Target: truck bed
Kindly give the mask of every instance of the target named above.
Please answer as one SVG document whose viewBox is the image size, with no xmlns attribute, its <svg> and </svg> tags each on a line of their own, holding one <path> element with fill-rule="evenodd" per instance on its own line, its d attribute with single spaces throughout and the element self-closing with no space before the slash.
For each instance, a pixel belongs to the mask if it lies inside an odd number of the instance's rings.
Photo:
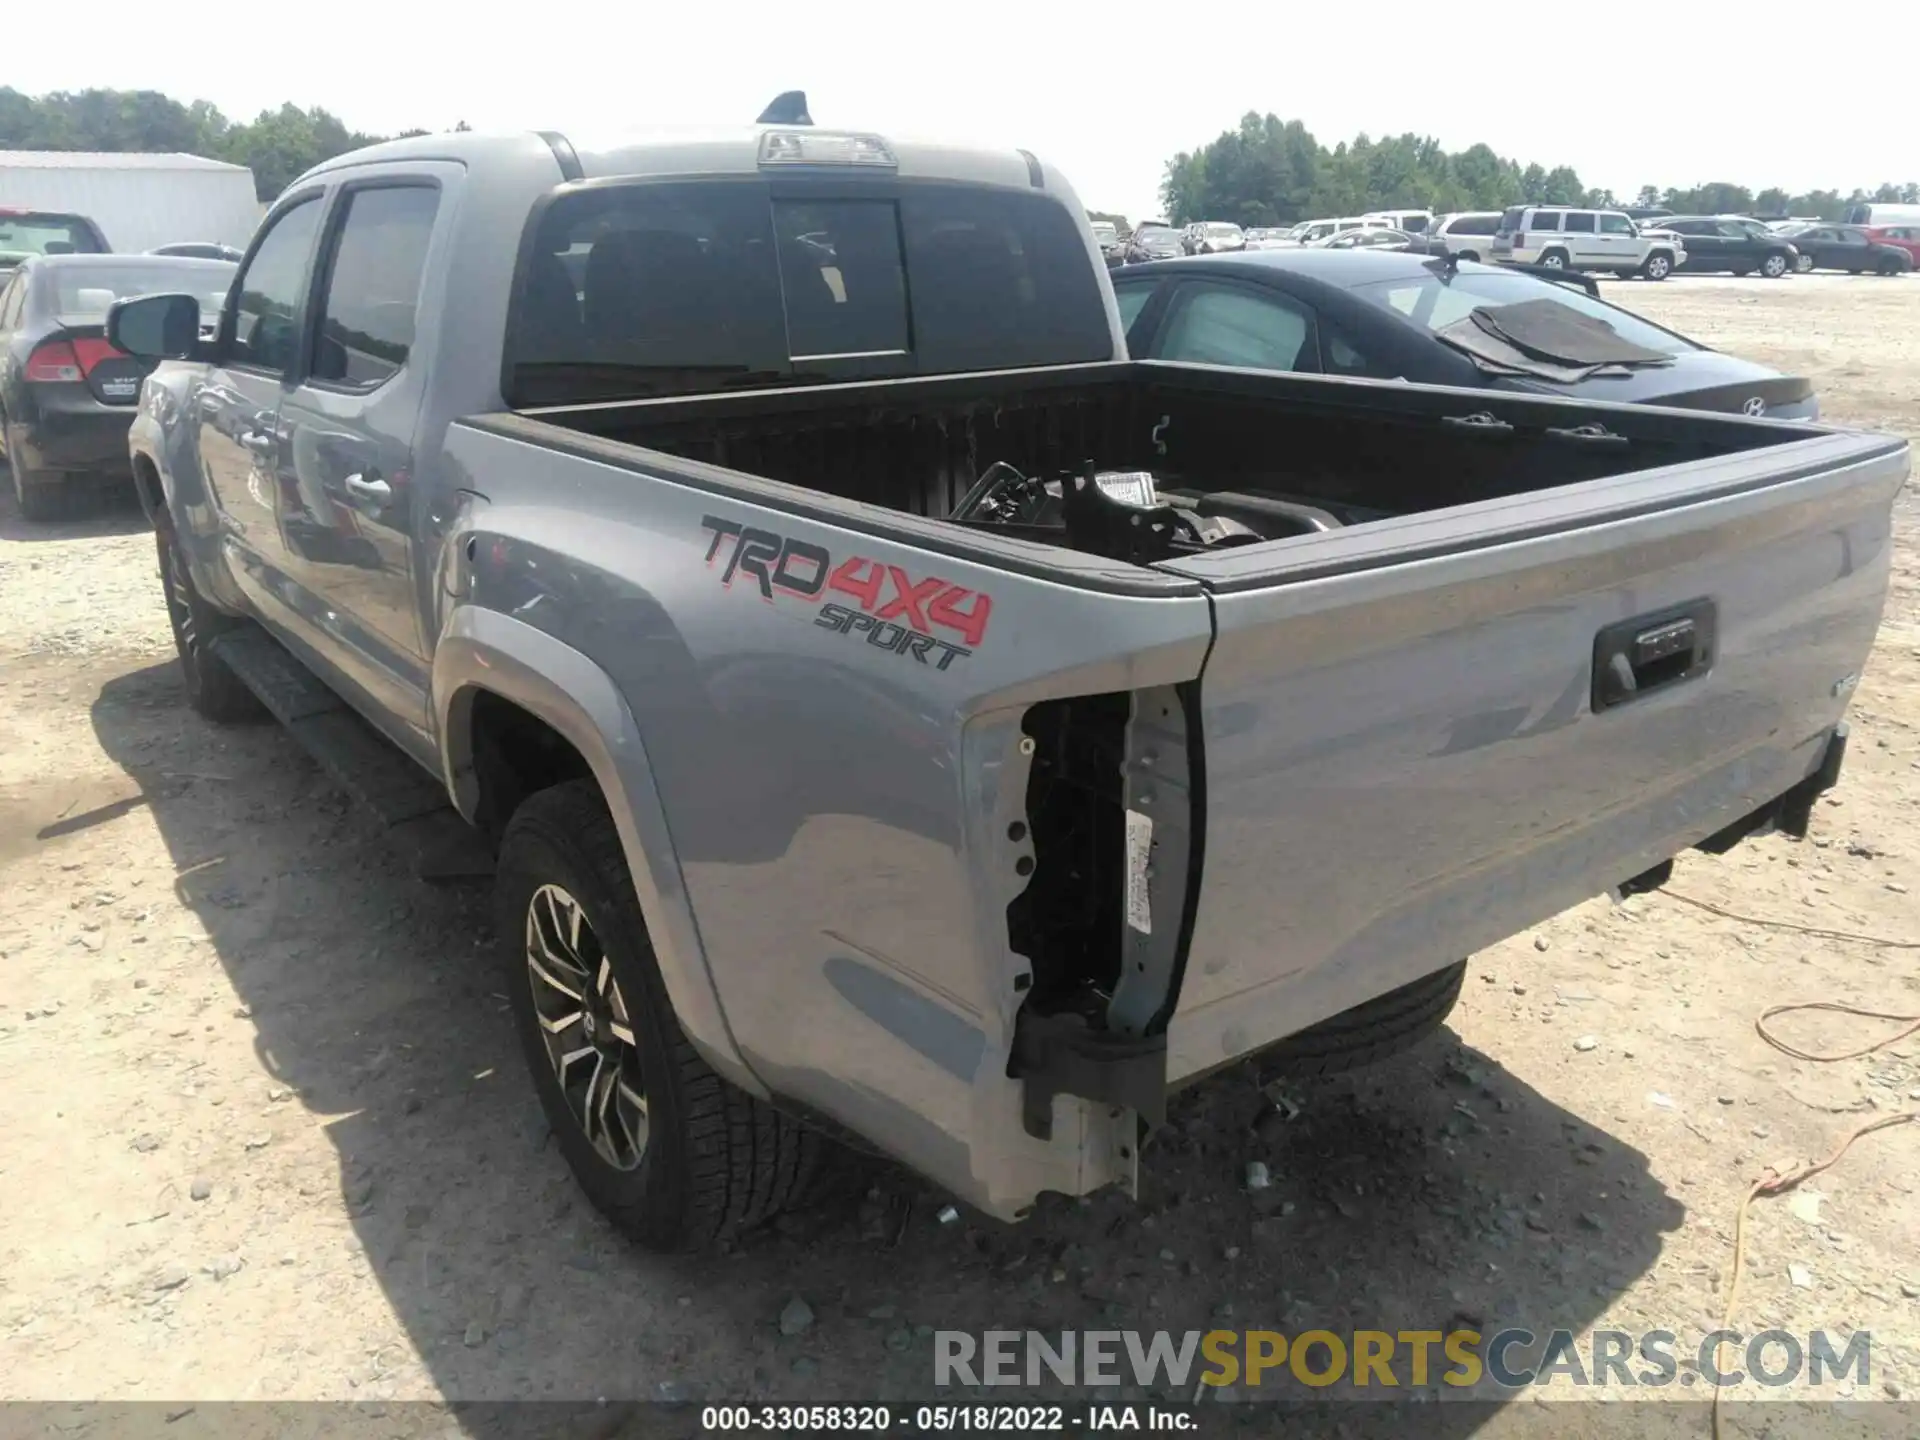
<svg viewBox="0 0 1920 1440">
<path fill-rule="evenodd" d="M 1163 487 L 1199 494 L 1246 491 L 1300 496 L 1351 520 L 1415 514 L 1767 448 L 1821 433 L 1818 429 L 1643 407 L 1578 406 L 1554 400 L 1147 362 L 556 408 L 526 413 L 528 419 L 575 434 L 783 482 L 826 496 L 922 517 L 946 517 L 990 463 L 1004 461 L 1031 475 L 1052 475 L 1093 460 L 1103 470 L 1153 470 Z M 1602 425 L 1611 438 L 1571 433 L 1586 425 Z M 1474 415 L 1494 416 L 1491 426 L 1466 423 Z"/>
<path fill-rule="evenodd" d="M 1013 1215 L 1043 1188 L 1077 1192 L 1133 1173 L 1133 1114 L 1158 1114 L 1167 1089 L 1436 972 L 1585 898 L 1652 875 L 1676 853 L 1778 823 L 1796 829 L 1839 758 L 1838 728 L 1885 603 L 1892 501 L 1909 468 L 1904 441 L 1738 417 L 1145 363 L 595 406 L 465 420 L 450 430 L 445 462 L 473 479 L 471 600 L 541 627 L 604 667 L 635 716 L 729 1033 L 773 1094 L 868 1137 L 994 1213 Z M 1164 493 L 1269 505 L 1275 538 L 1137 563 L 1049 536 L 941 519 L 996 460 L 1041 476 L 1094 466 L 1152 470 Z"/>
</svg>

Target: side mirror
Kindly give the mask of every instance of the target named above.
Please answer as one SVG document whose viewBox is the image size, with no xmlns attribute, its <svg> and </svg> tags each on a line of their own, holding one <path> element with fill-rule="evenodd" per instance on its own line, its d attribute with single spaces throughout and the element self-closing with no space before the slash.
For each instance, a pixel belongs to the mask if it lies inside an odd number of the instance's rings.
<svg viewBox="0 0 1920 1440">
<path fill-rule="evenodd" d="M 198 346 L 200 319 L 199 301 L 189 294 L 160 294 L 116 301 L 109 309 L 106 324 L 107 340 L 121 351 L 142 359 L 191 359 Z"/>
</svg>

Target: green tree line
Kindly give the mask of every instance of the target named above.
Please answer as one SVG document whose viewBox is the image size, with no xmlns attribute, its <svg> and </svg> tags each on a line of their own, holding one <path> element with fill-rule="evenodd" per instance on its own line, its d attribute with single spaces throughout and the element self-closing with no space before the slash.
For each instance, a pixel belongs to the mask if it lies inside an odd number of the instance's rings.
<svg viewBox="0 0 1920 1440">
<path fill-rule="evenodd" d="M 1666 206 L 1678 213 L 1766 213 L 1839 219 L 1850 204 L 1872 201 L 1920 203 L 1920 184 L 1884 184 L 1874 191 L 1819 190 L 1797 195 L 1775 187 L 1758 192 L 1723 182 L 1669 190 L 1647 185 L 1625 203 L 1607 190 L 1587 187 L 1571 166 L 1548 168 L 1499 156 L 1484 143 L 1450 153 L 1436 140 L 1410 133 L 1373 140 L 1365 134 L 1327 149 L 1299 122 L 1248 111 L 1237 130 L 1226 131 L 1197 151 L 1179 153 L 1166 163 L 1160 193 L 1166 219 L 1177 225 L 1204 219 L 1267 226 L 1388 209 L 1493 210 L 1519 203 L 1549 204 Z"/>
<path fill-rule="evenodd" d="M 127 152 L 182 152 L 247 166 L 253 171 L 260 200 L 272 200 L 301 173 L 328 158 L 389 137 L 352 130 L 325 108 L 302 109 L 290 103 L 261 113 L 251 122 L 235 122 L 204 99 L 185 104 L 157 92 L 98 89 L 30 96 L 10 87 L 0 87 L 0 149 Z M 406 135 L 426 134 L 425 130 L 402 131 Z"/>
</svg>

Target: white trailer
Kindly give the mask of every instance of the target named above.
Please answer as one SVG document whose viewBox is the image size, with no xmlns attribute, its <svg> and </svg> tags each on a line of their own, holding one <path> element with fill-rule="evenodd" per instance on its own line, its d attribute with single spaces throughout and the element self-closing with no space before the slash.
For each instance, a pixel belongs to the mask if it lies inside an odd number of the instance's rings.
<svg viewBox="0 0 1920 1440">
<path fill-rule="evenodd" d="M 186 154 L 0 151 L 0 209 L 31 209 L 84 215 L 98 225 L 113 252 L 133 253 L 176 242 L 217 242 L 244 249 L 261 213 L 252 172 L 246 167 Z"/>
</svg>

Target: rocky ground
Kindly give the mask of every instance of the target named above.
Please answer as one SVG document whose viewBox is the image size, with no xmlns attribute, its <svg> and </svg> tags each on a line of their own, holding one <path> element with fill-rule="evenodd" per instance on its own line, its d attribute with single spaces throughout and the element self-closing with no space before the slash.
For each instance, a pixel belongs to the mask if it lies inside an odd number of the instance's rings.
<svg viewBox="0 0 1920 1440">
<path fill-rule="evenodd" d="M 1863 1117 L 1920 1107 L 1920 1039 L 1841 1065 L 1808 1065 L 1765 1046 L 1752 1022 L 1764 1005 L 1802 999 L 1920 1012 L 1920 508 L 1903 494 L 1893 594 L 1878 647 L 1857 693 L 1847 778 L 1802 844 L 1771 836 L 1721 857 L 1683 856 L 1669 893 L 1586 905 L 1476 957 L 1450 1032 L 1383 1068 L 1290 1094 L 1299 1114 L 1248 1128 L 1270 1105 L 1243 1074 L 1226 1074 L 1184 1094 L 1143 1160 L 1143 1197 L 1052 1203 L 1020 1228 L 935 1218 L 944 1199 L 888 1171 L 858 1207 L 796 1217 L 715 1259 L 661 1260 L 624 1246 L 580 1199 L 547 1135 L 511 1035 L 480 891 L 426 889 L 400 876 L 361 819 L 273 727 L 213 730 L 181 702 L 146 528 L 130 508 L 51 528 L 0 518 L 0 1399 L 848 1398 L 925 1395 L 933 1329 L 1042 1328 L 1664 1328 L 1695 1336 L 1719 1323 L 1737 1201 L 1763 1168 L 1822 1155 Z M 1757 1203 L 1736 1327 L 1873 1332 L 1872 1380 L 1841 1388 L 1854 1403 L 1920 1389 L 1920 1127 L 1875 1135 L 1792 1199 Z M 1832 420 L 1920 434 L 1920 282 L 1803 278 L 1617 285 L 1611 296 L 1717 346 L 1817 376 Z M 1783 1022 L 1800 1043 L 1849 1050 L 1885 1029 L 1831 1015 Z M 1452 1427 L 1505 1434 L 1521 1405 Z M 1253 1160 L 1272 1183 L 1248 1189 Z"/>
</svg>

